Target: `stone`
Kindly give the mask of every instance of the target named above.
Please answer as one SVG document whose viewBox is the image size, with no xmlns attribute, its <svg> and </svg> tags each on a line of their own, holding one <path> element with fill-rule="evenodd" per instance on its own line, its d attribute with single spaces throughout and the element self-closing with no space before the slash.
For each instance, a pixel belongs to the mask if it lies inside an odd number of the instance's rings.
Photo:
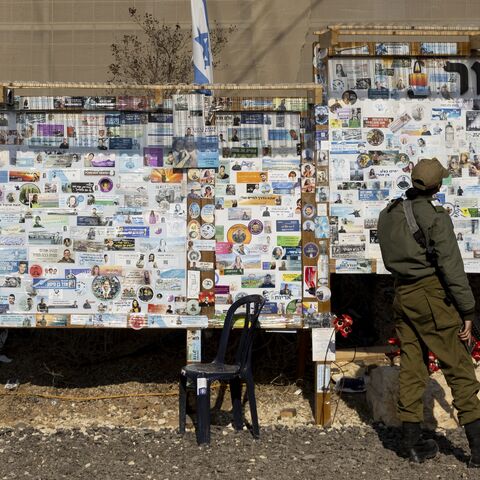
<svg viewBox="0 0 480 480">
<path fill-rule="evenodd" d="M 166 422 L 165 425 L 167 428 L 171 428 L 173 429 L 178 428 L 178 426 L 179 422 L 178 417 L 173 416 L 171 417 L 166 419 L 165 422 Z"/>
<path fill-rule="evenodd" d="M 397 416 L 396 407 L 398 396 L 398 380 L 400 368 L 396 366 L 382 366 L 370 370 L 366 376 L 366 399 L 371 411 L 373 420 L 377 422 L 382 422 L 388 426 L 397 426 L 401 424 Z M 456 429 L 459 425 L 455 410 L 452 405 L 453 400 L 451 392 L 441 371 L 437 371 L 430 376 L 424 397 L 424 427 L 431 429 L 439 428 L 444 429 Z M 480 379 L 480 371 L 476 370 L 477 379 Z"/>
<path fill-rule="evenodd" d="M 292 418 L 296 416 L 297 415 L 297 411 L 296 408 L 283 408 L 280 412 L 279 419 L 286 418 Z"/>
<path fill-rule="evenodd" d="M 397 367 L 383 366 L 370 370 L 369 375 L 365 375 L 366 389 L 366 399 L 371 411 L 372 417 L 374 421 L 383 423 L 390 426 L 399 426 L 401 422 L 398 420 L 396 412 L 396 405 L 398 397 L 398 382 L 399 368 Z"/>
</svg>

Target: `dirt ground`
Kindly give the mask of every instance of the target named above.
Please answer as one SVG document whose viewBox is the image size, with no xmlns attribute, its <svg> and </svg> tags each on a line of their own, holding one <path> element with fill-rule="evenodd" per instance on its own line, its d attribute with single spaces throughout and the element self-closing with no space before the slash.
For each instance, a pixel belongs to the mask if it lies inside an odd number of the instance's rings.
<svg viewBox="0 0 480 480">
<path fill-rule="evenodd" d="M 271 426 L 263 429 L 260 440 L 254 441 L 247 431 L 236 433 L 225 427 L 213 427 L 211 447 L 197 447 L 192 431 L 181 437 L 171 430 L 117 429 L 57 430 L 53 433 L 44 433 L 28 428 L 6 429 L 0 430 L 0 460 L 2 480 L 19 479 L 55 480 L 66 479 L 143 479 L 151 480 L 194 479 L 285 480 L 290 479 L 390 479 L 394 480 L 447 479 L 478 479 L 478 472 L 466 469 L 464 452 L 465 440 L 460 431 L 451 431 L 445 436 L 436 436 L 442 450 L 435 460 L 413 466 L 393 452 L 399 439 L 398 430 L 367 427 L 348 428 L 323 431 L 316 428 L 299 427 L 295 429 Z"/>
<path fill-rule="evenodd" d="M 314 425 L 312 413 L 312 372 L 308 363 L 303 380 L 297 379 L 296 341 L 293 335 L 260 338 L 255 355 L 258 409 L 262 431 L 260 440 L 254 441 L 247 430 L 235 434 L 231 426 L 229 393 L 217 387 L 212 394 L 212 443 L 210 447 L 197 447 L 191 420 L 184 438 L 177 435 L 177 375 L 184 361 L 183 332 L 156 336 L 127 332 L 14 332 L 2 353 L 12 358 L 12 364 L 0 363 L 0 383 L 18 379 L 20 386 L 12 391 L 0 390 L 0 479 L 117 479 L 227 478 L 250 479 L 322 478 L 325 474 L 335 479 L 478 478 L 479 472 L 469 472 L 465 465 L 467 457 L 466 441 L 461 430 L 436 433 L 442 452 L 436 460 L 414 467 L 394 453 L 400 437 L 398 430 L 372 424 L 364 394 L 334 395 L 332 406 L 334 420 L 332 429 L 324 430 Z M 280 414 L 286 408 L 295 408 L 296 416 L 286 418 Z M 351 364 L 342 367 L 347 373 L 359 368 Z M 214 354 L 206 348 L 204 358 L 208 359 Z M 215 337 L 205 344 L 216 344 Z M 118 395 L 129 396 L 125 398 L 110 398 Z"/>
<path fill-rule="evenodd" d="M 128 335 L 120 335 L 109 341 L 116 346 L 101 348 L 102 332 L 50 332 L 40 333 L 12 334 L 3 352 L 13 359 L 12 363 L 0 364 L 0 385 L 5 385 L 7 381 L 18 380 L 20 386 L 12 391 L 0 390 L 0 419 L 0 428 L 30 427 L 47 431 L 59 428 L 122 427 L 156 429 L 160 427 L 174 429 L 178 426 L 177 403 L 177 376 L 184 362 L 182 343 L 177 340 L 182 334 L 175 333 L 170 338 L 162 336 L 150 346 L 146 339 L 128 339 Z M 279 348 L 285 353 L 282 359 L 285 365 L 273 366 L 278 360 L 272 357 L 267 365 L 261 363 L 256 372 L 258 413 L 263 425 L 306 426 L 313 424 L 312 403 L 312 373 L 308 364 L 303 381 L 295 378 L 297 368 L 294 341 L 291 334 Z M 334 427 L 363 425 L 369 418 L 364 395 L 344 395 L 333 397 Z M 212 394 L 213 419 L 223 425 L 230 420 L 230 395 L 217 385 Z M 294 408 L 297 414 L 292 417 L 280 416 L 281 410 Z M 85 334 L 72 343 L 72 335 Z M 263 359 L 267 348 L 258 352 Z M 128 398 L 110 398 L 126 394 Z M 278 345 L 269 345 L 276 351 Z M 84 352 L 75 352 L 76 347 Z M 125 338 L 130 341 L 125 346 Z"/>
</svg>

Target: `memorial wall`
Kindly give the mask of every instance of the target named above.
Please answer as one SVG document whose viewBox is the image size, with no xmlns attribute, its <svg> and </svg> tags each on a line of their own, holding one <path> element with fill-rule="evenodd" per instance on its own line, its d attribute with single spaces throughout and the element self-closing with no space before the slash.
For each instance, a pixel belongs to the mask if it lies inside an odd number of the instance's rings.
<svg viewBox="0 0 480 480">
<path fill-rule="evenodd" d="M 311 161 L 314 149 L 301 149 L 301 138 L 305 130 L 306 98 L 231 98 L 191 94 L 177 95 L 160 103 L 141 97 L 16 97 L 14 109 L 0 112 L 0 324 L 5 326 L 74 327 L 97 326 L 144 328 L 214 326 L 234 301 L 248 293 L 261 293 L 267 300 L 262 319 L 265 325 L 301 325 L 303 289 L 316 288 L 316 277 L 307 288 L 302 279 L 302 228 L 313 231 L 315 205 L 301 206 L 301 190 L 309 190 L 316 169 Z M 302 208 L 309 218 L 302 227 Z"/>
<path fill-rule="evenodd" d="M 319 58 L 321 51 L 317 49 L 317 81 L 328 83 L 328 105 L 316 107 L 317 124 L 328 130 L 328 142 L 322 142 L 322 150 L 329 159 L 330 182 L 328 193 L 326 186 L 322 191 L 330 200 L 331 255 L 335 262 L 335 271 L 339 273 L 387 273 L 382 264 L 376 231 L 378 214 L 388 201 L 402 195 L 411 185 L 410 172 L 419 159 L 437 157 L 451 174 L 444 182 L 436 201 L 450 212 L 467 272 L 480 272 L 479 200 L 480 150 L 480 105 L 477 100 L 480 90 L 479 61 L 447 56 L 457 54 L 455 43 L 424 43 L 422 54 L 429 54 L 433 57 L 391 57 L 410 54 L 409 45 L 398 43 L 377 43 L 377 58 L 360 58 L 367 53 L 359 48 L 344 49 L 341 55 L 329 59 L 327 64 Z"/>
</svg>

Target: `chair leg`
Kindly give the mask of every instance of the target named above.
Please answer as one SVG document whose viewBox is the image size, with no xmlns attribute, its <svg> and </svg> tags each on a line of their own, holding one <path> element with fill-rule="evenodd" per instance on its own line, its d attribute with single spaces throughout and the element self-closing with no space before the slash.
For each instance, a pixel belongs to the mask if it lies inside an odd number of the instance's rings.
<svg viewBox="0 0 480 480">
<path fill-rule="evenodd" d="M 180 375 L 179 388 L 179 433 L 184 435 L 186 424 L 186 417 L 187 395 L 187 377 L 184 375 Z"/>
<path fill-rule="evenodd" d="M 241 380 L 239 377 L 232 379 L 229 381 L 230 387 L 231 397 L 234 421 L 233 422 L 235 430 L 242 430 L 243 426 L 242 404 L 241 400 L 242 386 Z"/>
<path fill-rule="evenodd" d="M 210 383 L 208 379 L 204 378 L 198 378 L 196 385 L 196 394 L 197 416 L 197 442 L 199 445 L 204 444 L 210 444 Z"/>
<path fill-rule="evenodd" d="M 259 438 L 259 427 L 257 411 L 254 383 L 253 377 L 251 373 L 246 375 L 247 394 L 250 408 L 252 424 L 252 433 L 255 438 Z"/>
</svg>

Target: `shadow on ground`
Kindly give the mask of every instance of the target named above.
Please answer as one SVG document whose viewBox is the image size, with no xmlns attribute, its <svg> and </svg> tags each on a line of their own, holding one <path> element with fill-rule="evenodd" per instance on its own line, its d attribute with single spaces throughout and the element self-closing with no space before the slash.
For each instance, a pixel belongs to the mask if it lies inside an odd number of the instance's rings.
<svg viewBox="0 0 480 480">
<path fill-rule="evenodd" d="M 430 430 L 423 430 L 423 437 L 426 439 L 433 439 L 438 443 L 440 453 L 447 456 L 452 456 L 461 463 L 466 463 L 469 457 L 464 450 L 456 446 L 446 435 L 438 434 Z M 382 424 L 374 424 L 373 428 L 377 434 L 380 441 L 385 449 L 392 451 L 398 455 L 400 445 L 401 433 L 401 428 L 387 427 Z"/>
<path fill-rule="evenodd" d="M 82 330 L 11 330 L 2 353 L 15 360 L 9 364 L 0 364 L 0 383 L 5 384 L 8 379 L 18 378 L 20 382 L 40 386 L 45 386 L 85 388 L 121 384 L 126 382 L 153 383 L 176 383 L 181 368 L 186 362 L 186 335 L 184 331 Z M 254 371 L 256 383 L 269 383 L 279 378 L 284 382 L 293 383 L 298 379 L 297 334 L 271 334 L 259 331 L 254 346 Z M 212 361 L 215 355 L 220 331 L 203 331 L 202 349 L 202 361 Z M 233 331 L 231 344 L 234 349 L 239 336 L 237 331 Z M 307 361 L 307 380 L 312 378 L 311 367 Z"/>
</svg>

